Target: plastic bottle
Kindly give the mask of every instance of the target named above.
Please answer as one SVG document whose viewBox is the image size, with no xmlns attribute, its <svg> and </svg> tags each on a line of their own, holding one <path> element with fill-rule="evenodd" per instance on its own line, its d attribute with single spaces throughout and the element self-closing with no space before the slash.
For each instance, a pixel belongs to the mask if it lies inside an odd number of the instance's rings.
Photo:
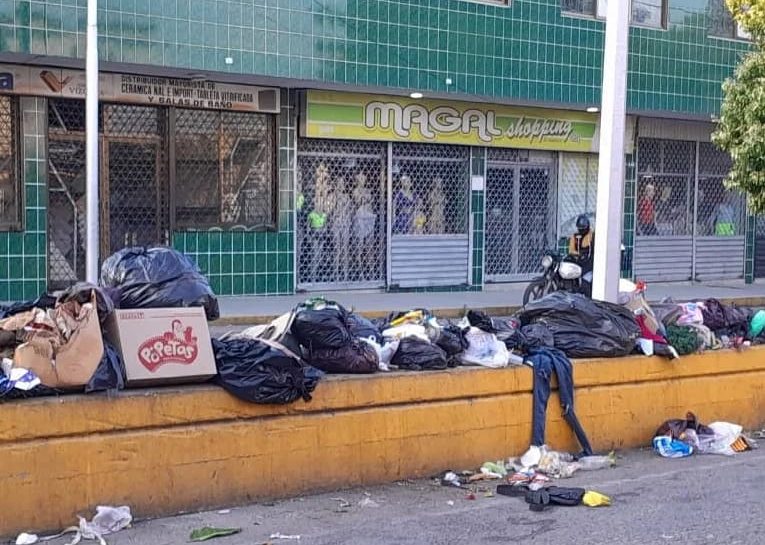
<svg viewBox="0 0 765 545">
<path fill-rule="evenodd" d="M 616 464 L 616 458 L 614 453 L 611 453 L 607 456 L 589 456 L 580 458 L 578 461 L 581 466 L 581 470 L 586 471 L 592 471 L 610 468 Z"/>
</svg>

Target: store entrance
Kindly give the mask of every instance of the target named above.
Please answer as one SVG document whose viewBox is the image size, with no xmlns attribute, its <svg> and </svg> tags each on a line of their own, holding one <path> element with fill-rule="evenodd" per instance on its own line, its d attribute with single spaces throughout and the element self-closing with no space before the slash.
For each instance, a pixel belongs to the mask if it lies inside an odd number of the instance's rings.
<svg viewBox="0 0 765 545">
<path fill-rule="evenodd" d="M 552 155 L 540 154 L 530 157 L 521 150 L 490 150 L 486 181 L 486 251 L 485 256 L 486 278 L 487 282 L 502 282 L 525 281 L 537 274 L 541 257 L 546 248 L 554 248 L 554 197 L 555 180 Z M 534 162 L 518 162 L 524 159 L 534 159 Z"/>
</svg>

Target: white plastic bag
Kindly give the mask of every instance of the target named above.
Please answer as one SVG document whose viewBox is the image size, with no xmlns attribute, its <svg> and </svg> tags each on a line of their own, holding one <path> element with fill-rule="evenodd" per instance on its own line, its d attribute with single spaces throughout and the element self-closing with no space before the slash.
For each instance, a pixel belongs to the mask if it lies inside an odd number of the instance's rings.
<svg viewBox="0 0 765 545">
<path fill-rule="evenodd" d="M 410 323 L 411 324 L 405 324 L 387 329 L 382 332 L 384 339 L 399 340 L 408 337 L 416 337 L 426 341 L 431 342 L 424 326 Z"/>
<path fill-rule="evenodd" d="M 460 358 L 465 365 L 477 365 L 492 368 L 501 368 L 506 367 L 509 363 L 510 355 L 505 344 L 497 339 L 496 335 L 486 332 L 472 326 L 465 335 L 469 345 Z"/>
<path fill-rule="evenodd" d="M 360 340 L 371 346 L 377 354 L 379 363 L 378 367 L 380 371 L 391 371 L 389 366 L 392 359 L 399 346 L 400 341 L 396 340 L 389 342 L 382 346 L 376 342 L 373 338 L 361 338 Z"/>
<path fill-rule="evenodd" d="M 728 456 L 734 456 L 736 453 L 731 446 L 739 439 L 743 431 L 742 426 L 735 424 L 724 422 L 714 422 L 707 426 L 715 432 L 715 440 L 704 446 L 702 452 L 710 454 L 716 454 Z"/>
</svg>

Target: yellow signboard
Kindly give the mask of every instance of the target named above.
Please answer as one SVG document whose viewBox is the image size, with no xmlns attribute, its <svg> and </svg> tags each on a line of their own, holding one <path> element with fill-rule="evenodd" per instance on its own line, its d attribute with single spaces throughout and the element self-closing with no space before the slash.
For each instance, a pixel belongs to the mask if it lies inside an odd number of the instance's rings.
<svg viewBox="0 0 765 545">
<path fill-rule="evenodd" d="M 312 90 L 307 92 L 302 131 L 305 137 L 365 140 L 421 142 L 580 152 L 596 152 L 598 143 L 598 116 L 584 112 L 507 106 L 376 95 L 355 94 Z"/>
</svg>

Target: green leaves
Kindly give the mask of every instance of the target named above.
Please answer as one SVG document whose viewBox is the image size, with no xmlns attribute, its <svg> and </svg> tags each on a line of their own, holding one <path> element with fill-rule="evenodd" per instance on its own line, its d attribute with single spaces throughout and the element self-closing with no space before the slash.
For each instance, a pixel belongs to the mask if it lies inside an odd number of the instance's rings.
<svg viewBox="0 0 765 545">
<path fill-rule="evenodd" d="M 722 105 L 719 125 L 713 136 L 713 142 L 732 156 L 733 166 L 725 182 L 728 187 L 742 190 L 750 195 L 750 205 L 754 212 L 765 213 L 765 53 L 758 47 L 753 51 L 746 55 L 736 71 L 733 78 L 726 81 L 723 86 L 724 97 Z"/>
<path fill-rule="evenodd" d="M 205 528 L 196 529 L 191 532 L 190 537 L 190 542 L 201 542 L 216 538 L 229 536 L 237 534 L 241 532 L 242 528 L 225 528 L 203 527 Z"/>
</svg>

